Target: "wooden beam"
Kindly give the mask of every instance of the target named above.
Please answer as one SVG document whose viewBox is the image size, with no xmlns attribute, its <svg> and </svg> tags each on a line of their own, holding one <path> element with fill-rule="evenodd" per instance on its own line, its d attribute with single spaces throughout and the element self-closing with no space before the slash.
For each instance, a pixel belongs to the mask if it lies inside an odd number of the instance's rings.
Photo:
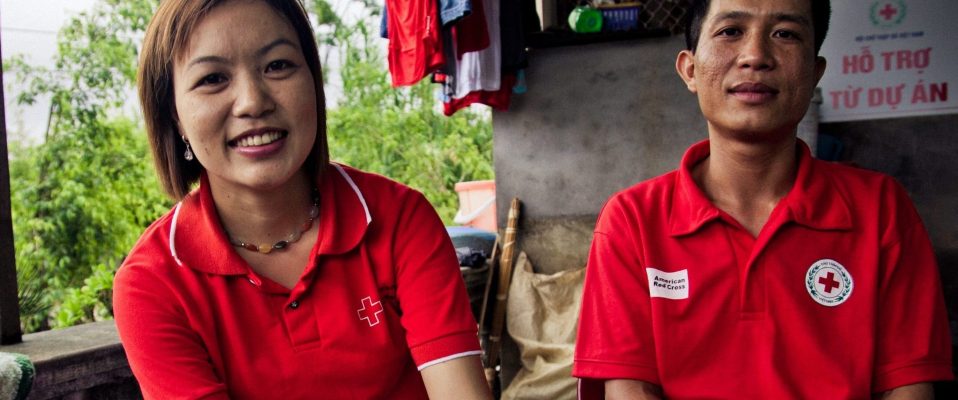
<svg viewBox="0 0 958 400">
<path fill-rule="evenodd" d="M 7 143 L 7 133 L 5 121 L 5 109 L 2 72 L 0 75 L 0 344 L 14 344 L 22 341 L 22 332 L 20 326 L 20 316 L 18 296 L 17 274 L 15 260 L 15 252 L 12 223 L 11 210 L 10 182 Z M 0 59 L 2 59 L 2 50 L 0 50 Z"/>
</svg>

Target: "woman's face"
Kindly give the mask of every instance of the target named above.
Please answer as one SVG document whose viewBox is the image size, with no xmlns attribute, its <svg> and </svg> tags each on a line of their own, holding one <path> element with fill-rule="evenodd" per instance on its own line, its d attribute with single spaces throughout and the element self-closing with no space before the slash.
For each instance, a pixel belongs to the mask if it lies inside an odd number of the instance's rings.
<svg viewBox="0 0 958 400">
<path fill-rule="evenodd" d="M 317 101 L 313 77 L 303 55 L 297 35 L 292 26 L 266 3 L 256 0 L 231 0 L 215 7 L 196 25 L 183 52 L 173 62 L 173 84 L 177 122 L 180 131 L 190 143 L 196 158 L 206 170 L 212 185 L 229 190 L 243 189 L 266 190 L 277 188 L 299 173 L 313 146 L 317 133 Z"/>
</svg>

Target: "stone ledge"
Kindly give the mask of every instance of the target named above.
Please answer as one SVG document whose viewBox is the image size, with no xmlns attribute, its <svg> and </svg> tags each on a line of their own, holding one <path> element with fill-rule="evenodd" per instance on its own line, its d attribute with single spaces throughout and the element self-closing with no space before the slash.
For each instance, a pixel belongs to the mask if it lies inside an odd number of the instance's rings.
<svg viewBox="0 0 958 400">
<path fill-rule="evenodd" d="M 136 384 L 121 344 L 113 320 L 75 326 L 68 328 L 24 335 L 22 343 L 0 347 L 0 351 L 26 354 L 34 364 L 36 369 L 36 376 L 28 399 L 86 398 L 85 394 L 100 392 L 105 388 L 123 388 L 124 393 L 129 393 L 131 387 L 135 388 Z"/>
</svg>

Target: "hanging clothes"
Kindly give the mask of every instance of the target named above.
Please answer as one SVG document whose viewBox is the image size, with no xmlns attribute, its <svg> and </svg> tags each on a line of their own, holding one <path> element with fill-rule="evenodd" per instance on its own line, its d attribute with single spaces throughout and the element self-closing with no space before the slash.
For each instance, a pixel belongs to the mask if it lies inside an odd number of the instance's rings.
<svg viewBox="0 0 958 400">
<path fill-rule="evenodd" d="M 438 3 L 440 11 L 440 20 L 443 27 L 447 27 L 471 14 L 472 6 L 471 0 L 439 0 Z M 388 8 L 384 1 L 380 25 L 380 37 L 384 39 L 388 39 Z"/>
<path fill-rule="evenodd" d="M 487 91 L 483 90 L 470 92 L 460 99 L 452 98 L 445 102 L 443 111 L 445 116 L 451 116 L 456 112 L 473 104 L 484 104 L 489 106 L 498 111 L 507 111 L 511 102 L 512 89 L 516 82 L 516 75 L 507 74 L 502 76 L 501 86 L 499 90 L 491 91 Z"/>
<path fill-rule="evenodd" d="M 474 12 L 478 9 L 477 4 L 481 2 L 488 38 L 489 45 L 482 50 L 463 53 L 460 58 L 456 60 L 455 77 L 452 83 L 454 88 L 452 97 L 459 99 L 474 91 L 499 91 L 501 82 L 501 45 L 499 19 L 500 0 L 474 0 Z M 457 39 L 471 32 L 460 30 L 457 25 Z"/>
<path fill-rule="evenodd" d="M 388 53 L 389 68 L 392 79 L 392 86 L 397 87 L 415 84 L 424 77 L 443 66 L 446 61 L 443 54 L 438 3 L 434 0 L 386 0 L 387 32 L 389 40 Z"/>
<path fill-rule="evenodd" d="M 444 27 L 455 23 L 462 19 L 472 14 L 472 0 L 439 0 L 439 3 L 441 22 Z"/>
<path fill-rule="evenodd" d="M 525 35 L 527 31 L 527 18 L 523 17 L 529 12 L 523 9 L 531 4 L 533 16 L 535 12 L 534 2 L 511 0 L 501 0 L 500 7 L 500 31 L 502 51 L 502 73 L 514 73 L 528 66 L 527 54 L 525 46 Z M 534 18 L 533 19 L 538 27 L 538 20 Z"/>
<path fill-rule="evenodd" d="M 470 0 L 472 10 L 469 16 L 463 18 L 453 24 L 444 25 L 444 27 L 450 29 L 450 34 L 454 40 L 452 48 L 456 59 L 460 59 L 464 53 L 480 51 L 487 48 L 490 44 L 490 40 L 488 28 L 489 23 L 486 18 L 485 7 L 482 0 Z"/>
</svg>

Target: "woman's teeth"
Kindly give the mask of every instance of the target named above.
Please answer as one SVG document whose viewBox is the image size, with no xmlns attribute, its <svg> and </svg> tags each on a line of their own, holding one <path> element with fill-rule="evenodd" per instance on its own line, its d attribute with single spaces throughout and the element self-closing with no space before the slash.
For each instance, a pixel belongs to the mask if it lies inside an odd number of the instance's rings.
<svg viewBox="0 0 958 400">
<path fill-rule="evenodd" d="M 279 132 L 270 132 L 262 134 L 250 136 L 241 139 L 235 144 L 239 147 L 248 147 L 266 145 L 276 141 L 280 139 L 283 135 Z"/>
</svg>

